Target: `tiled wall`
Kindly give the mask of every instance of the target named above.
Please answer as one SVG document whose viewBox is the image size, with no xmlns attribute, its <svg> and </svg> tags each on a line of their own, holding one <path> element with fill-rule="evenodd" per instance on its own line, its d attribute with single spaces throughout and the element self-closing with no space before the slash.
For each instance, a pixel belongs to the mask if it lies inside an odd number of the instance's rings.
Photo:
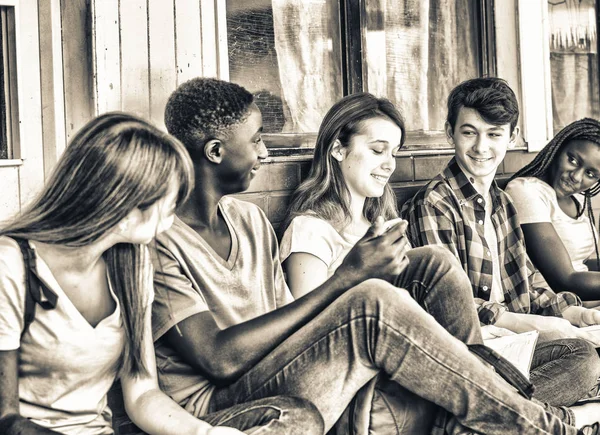
<svg viewBox="0 0 600 435">
<path fill-rule="evenodd" d="M 290 196 L 299 183 L 306 175 L 310 167 L 310 156 L 299 160 L 291 160 L 287 158 L 274 158 L 263 166 L 251 184 L 250 189 L 237 197 L 257 204 L 264 210 L 275 227 L 283 220 L 288 206 Z M 445 166 L 452 156 L 450 153 L 442 155 L 434 155 L 398 157 L 395 171 L 391 179 L 391 184 L 398 198 L 400 204 L 413 195 L 417 189 L 440 172 Z M 498 177 L 502 186 L 508 176 L 529 162 L 535 157 L 535 153 L 529 153 L 522 151 L 510 151 L 499 169 Z M 600 203 L 596 203 L 596 208 L 600 209 Z"/>
</svg>

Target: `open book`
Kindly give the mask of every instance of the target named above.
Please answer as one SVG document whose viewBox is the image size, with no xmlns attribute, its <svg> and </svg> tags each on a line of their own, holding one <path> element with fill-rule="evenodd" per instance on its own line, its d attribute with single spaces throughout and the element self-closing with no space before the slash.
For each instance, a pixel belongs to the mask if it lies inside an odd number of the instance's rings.
<svg viewBox="0 0 600 435">
<path fill-rule="evenodd" d="M 594 345 L 595 347 L 600 348 L 600 325 L 591 325 L 593 326 L 582 327 L 581 329 L 588 332 L 593 336 L 594 340 L 590 340 Z"/>
<path fill-rule="evenodd" d="M 539 335 L 539 331 L 531 331 L 517 334 L 502 328 L 488 327 L 483 327 L 484 344 L 497 352 L 516 367 L 529 379 L 530 369 L 534 351 L 537 341 Z"/>
</svg>

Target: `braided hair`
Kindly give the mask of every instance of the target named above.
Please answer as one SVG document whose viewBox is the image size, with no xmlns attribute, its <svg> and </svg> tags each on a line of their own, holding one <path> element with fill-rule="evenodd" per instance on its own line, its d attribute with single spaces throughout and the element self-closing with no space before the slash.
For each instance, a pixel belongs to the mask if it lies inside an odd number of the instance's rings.
<svg viewBox="0 0 600 435">
<path fill-rule="evenodd" d="M 538 154 L 533 161 L 515 173 L 510 179 L 510 181 L 518 177 L 535 177 L 541 179 L 545 179 L 551 169 L 554 159 L 559 155 L 562 148 L 568 143 L 573 140 L 584 140 L 593 142 L 600 146 L 600 121 L 590 118 L 583 118 L 568 125 L 558 132 L 554 137 Z M 596 221 L 593 212 L 591 198 L 600 193 L 600 181 L 599 181 L 587 190 L 583 192 L 585 198 L 583 206 L 579 208 L 577 218 L 587 212 L 589 219 L 593 235 L 595 236 Z M 600 254 L 597 237 L 593 237 L 595 246 L 596 258 L 598 269 L 600 271 Z"/>
</svg>

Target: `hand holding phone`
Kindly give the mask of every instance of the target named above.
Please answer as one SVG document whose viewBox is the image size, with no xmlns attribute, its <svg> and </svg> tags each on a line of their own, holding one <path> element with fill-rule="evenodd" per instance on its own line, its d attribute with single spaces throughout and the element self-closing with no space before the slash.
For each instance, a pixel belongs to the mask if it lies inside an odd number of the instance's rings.
<svg viewBox="0 0 600 435">
<path fill-rule="evenodd" d="M 389 231 L 397 225 L 400 225 L 404 223 L 405 230 L 408 224 L 408 222 L 407 221 L 401 218 L 395 218 L 384 222 L 383 226 L 384 230 L 384 233 Z"/>
<path fill-rule="evenodd" d="M 402 235 L 406 229 L 408 222 L 401 218 L 397 218 L 391 219 L 387 221 L 383 221 L 383 219 L 380 215 L 376 220 L 373 227 L 373 235 L 376 237 L 380 236 L 388 232 L 397 225 L 404 225 L 405 229 L 402 229 Z"/>
</svg>

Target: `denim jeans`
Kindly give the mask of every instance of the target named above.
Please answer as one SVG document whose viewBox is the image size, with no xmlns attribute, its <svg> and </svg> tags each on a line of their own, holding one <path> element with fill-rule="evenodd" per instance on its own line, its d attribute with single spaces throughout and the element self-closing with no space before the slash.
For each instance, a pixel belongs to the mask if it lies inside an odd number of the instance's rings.
<svg viewBox="0 0 600 435">
<path fill-rule="evenodd" d="M 211 411 L 269 396 L 282 395 L 302 397 L 315 404 L 323 416 L 326 431 L 330 429 L 357 391 L 378 373 L 384 373 L 395 383 L 449 411 L 463 425 L 475 431 L 490 434 L 518 433 L 523 434 L 576 434 L 577 430 L 537 403 L 524 398 L 468 350 L 464 342 L 481 342 L 481 337 L 468 278 L 447 251 L 438 247 L 426 247 L 411 250 L 411 271 L 405 271 L 396 283 L 409 289 L 403 289 L 381 280 L 368 280 L 349 290 L 298 331 L 286 340 L 233 384 L 216 389 L 211 400 Z M 441 325 L 451 325 L 454 336 Z"/>
<path fill-rule="evenodd" d="M 226 426 L 235 428 L 247 434 L 258 435 L 323 435 L 323 421 L 316 407 L 309 402 L 298 398 L 275 396 L 233 406 L 201 417 L 202 420 L 214 426 Z"/>
<path fill-rule="evenodd" d="M 593 345 L 582 339 L 555 339 L 542 332 L 539 337 L 533 357 L 530 373 L 530 379 L 536 388 L 533 396 L 539 400 L 555 406 L 568 406 L 583 398 L 587 397 L 590 392 L 596 393 L 598 388 L 598 378 L 600 374 L 600 360 Z"/>
</svg>

